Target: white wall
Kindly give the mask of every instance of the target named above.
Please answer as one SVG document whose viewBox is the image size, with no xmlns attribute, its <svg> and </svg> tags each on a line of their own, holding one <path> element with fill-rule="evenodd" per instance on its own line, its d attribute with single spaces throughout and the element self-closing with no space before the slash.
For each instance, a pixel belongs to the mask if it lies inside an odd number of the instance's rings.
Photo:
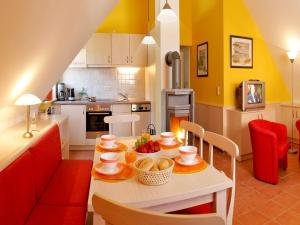
<svg viewBox="0 0 300 225">
<path fill-rule="evenodd" d="M 145 99 L 145 70 L 141 68 L 135 73 L 124 72 L 120 72 L 115 68 L 76 68 L 69 68 L 63 75 L 61 81 L 65 83 L 67 87 L 71 87 L 75 89 L 75 96 L 78 97 L 78 92 L 84 88 L 88 90 L 87 92 L 89 96 L 95 96 L 98 98 L 116 98 L 120 97 L 117 92 L 123 92 L 128 93 L 130 98 L 134 98 Z"/>
<path fill-rule="evenodd" d="M 298 0 L 258 0 L 244 0 L 244 1 L 250 12 L 254 20 L 258 26 L 277 64 L 283 75 L 287 85 L 291 92 L 292 82 L 294 86 L 294 93 L 296 101 L 300 102 L 300 53 L 295 61 L 294 82 L 291 81 L 291 65 L 286 54 L 287 51 L 292 50 L 296 50 L 300 51 L 300 16 L 299 12 L 300 8 L 300 1 Z"/>
<path fill-rule="evenodd" d="M 58 1 L 48 0 L 41 1 L 37 0 L 16 1 L 2 0 L 0 10 L 0 26 L 1 30 L 0 45 L 0 89 L 2 94 L 0 96 L 0 113 L 1 111 L 0 123 L 9 125 L 15 122 L 14 118 L 8 119 L 12 115 L 18 115 L 12 106 L 17 97 L 26 92 L 35 94 L 41 98 L 45 97 L 47 93 L 65 70 L 76 54 L 81 49 L 98 26 L 109 13 L 119 0 L 62 0 Z"/>
<path fill-rule="evenodd" d="M 169 23 L 161 23 L 157 21 L 152 33 L 157 43 L 156 45 L 149 47 L 148 56 L 149 62 L 149 66 L 146 73 L 146 86 L 150 86 L 146 91 L 146 98 L 152 101 L 152 121 L 155 121 L 156 127 L 158 131 L 160 131 L 163 123 L 162 118 L 161 91 L 166 88 L 171 88 L 171 72 L 170 67 L 167 66 L 165 62 L 165 56 L 167 52 L 172 51 L 176 51 L 180 52 L 179 25 L 179 0 L 170 0 L 169 3 L 172 8 L 177 15 L 178 19 L 177 21 Z M 165 3 L 165 0 L 155 0 L 155 12 L 156 18 L 163 7 Z"/>
</svg>

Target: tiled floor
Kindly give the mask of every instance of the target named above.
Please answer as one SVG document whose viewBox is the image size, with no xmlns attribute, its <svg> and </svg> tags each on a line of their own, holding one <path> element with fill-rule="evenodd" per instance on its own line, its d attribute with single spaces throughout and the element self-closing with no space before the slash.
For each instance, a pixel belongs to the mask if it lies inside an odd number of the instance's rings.
<svg viewBox="0 0 300 225">
<path fill-rule="evenodd" d="M 288 155 L 288 168 L 286 171 L 282 170 L 279 171 L 279 175 L 280 179 L 279 184 L 275 185 L 268 184 L 255 179 L 252 174 L 252 160 L 237 163 L 236 180 L 237 178 L 233 225 L 300 225 L 300 165 L 297 154 Z M 214 160 L 215 166 L 225 172 L 228 172 L 230 167 L 229 158 L 226 154 L 215 150 Z M 70 158 L 75 159 L 93 159 L 93 151 L 71 151 Z"/>
</svg>

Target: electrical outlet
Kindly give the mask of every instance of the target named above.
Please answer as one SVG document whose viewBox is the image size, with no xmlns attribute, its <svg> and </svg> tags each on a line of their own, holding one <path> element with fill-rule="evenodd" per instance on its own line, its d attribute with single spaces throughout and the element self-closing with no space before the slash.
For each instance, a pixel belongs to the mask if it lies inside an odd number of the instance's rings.
<svg viewBox="0 0 300 225">
<path fill-rule="evenodd" d="M 103 87 L 104 91 L 111 91 L 112 90 L 112 86 L 106 85 Z"/>
<path fill-rule="evenodd" d="M 216 89 L 216 95 L 219 96 L 220 96 L 220 86 L 217 86 Z"/>
</svg>

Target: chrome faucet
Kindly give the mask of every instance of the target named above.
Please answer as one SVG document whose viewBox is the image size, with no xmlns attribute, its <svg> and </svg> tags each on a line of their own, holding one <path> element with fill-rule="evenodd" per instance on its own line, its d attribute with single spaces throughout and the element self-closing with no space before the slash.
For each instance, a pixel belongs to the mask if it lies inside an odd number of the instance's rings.
<svg viewBox="0 0 300 225">
<path fill-rule="evenodd" d="M 128 101 L 128 93 L 124 93 L 120 92 L 117 94 L 119 95 L 123 98 L 122 101 Z"/>
</svg>

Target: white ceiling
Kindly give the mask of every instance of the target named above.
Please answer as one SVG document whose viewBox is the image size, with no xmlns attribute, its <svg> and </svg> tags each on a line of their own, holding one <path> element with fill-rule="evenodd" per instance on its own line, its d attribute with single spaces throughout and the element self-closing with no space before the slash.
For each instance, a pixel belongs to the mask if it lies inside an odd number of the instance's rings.
<svg viewBox="0 0 300 225">
<path fill-rule="evenodd" d="M 11 105 L 19 95 L 26 92 L 35 94 L 41 98 L 45 97 L 47 93 L 57 81 L 74 57 L 98 26 L 104 19 L 116 4 L 119 0 L 61 0 L 57 1 L 49 0 L 32 0 L 20 1 L 2 0 L 0 10 L 0 28 L 1 32 L 0 39 L 0 89 L 2 94 L 0 96 L 0 107 Z"/>
<path fill-rule="evenodd" d="M 282 73 L 287 84 L 291 91 L 292 82 L 294 87 L 294 96 L 296 101 L 300 101 L 300 53 L 298 57 L 295 62 L 294 77 L 294 83 L 291 79 L 291 65 L 286 54 L 287 51 L 292 50 L 300 51 L 300 0 L 245 0 L 244 1 L 263 36 L 274 58 L 274 59 Z"/>
</svg>

